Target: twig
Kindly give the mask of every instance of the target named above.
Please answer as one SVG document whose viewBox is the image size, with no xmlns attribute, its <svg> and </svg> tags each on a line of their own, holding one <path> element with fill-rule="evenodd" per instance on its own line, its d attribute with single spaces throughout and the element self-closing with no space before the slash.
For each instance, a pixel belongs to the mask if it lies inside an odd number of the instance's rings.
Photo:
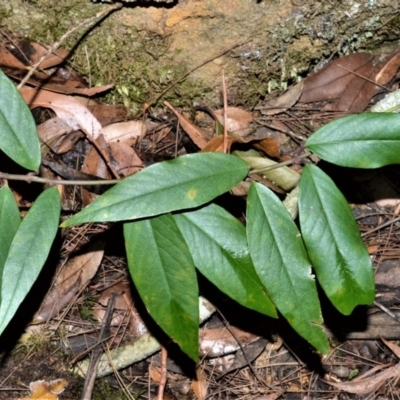
<svg viewBox="0 0 400 400">
<path fill-rule="evenodd" d="M 100 344 L 105 338 L 109 336 L 109 331 L 113 313 L 116 294 L 114 292 L 110 297 L 107 305 L 107 309 L 102 326 L 99 337 L 99 346 L 93 350 L 91 357 L 89 368 L 86 377 L 84 387 L 81 398 L 81 400 L 91 400 L 94 384 L 97 374 L 97 369 L 100 361 L 100 357 L 102 353 L 102 347 Z"/>
<path fill-rule="evenodd" d="M 24 78 L 17 87 L 19 91 L 28 81 L 43 61 L 67 39 L 70 35 L 74 33 L 85 25 L 89 25 L 97 21 L 113 11 L 120 9 L 123 5 L 120 3 L 116 3 L 116 4 L 105 9 L 96 14 L 95 16 L 88 18 L 66 32 L 61 38 L 48 48 L 47 52 L 40 58 L 38 62 L 34 64 Z"/>
<path fill-rule="evenodd" d="M 224 138 L 223 143 L 223 153 L 227 153 L 228 146 L 228 142 L 227 117 L 227 96 L 225 78 L 225 71 L 223 67 L 222 70 L 222 81 L 223 101 L 223 109 L 224 129 L 223 134 Z"/>
<path fill-rule="evenodd" d="M 380 303 L 376 301 L 374 301 L 374 305 L 381 309 L 384 312 L 396 321 L 400 323 L 400 318 L 397 316 L 386 307 Z"/>
<path fill-rule="evenodd" d="M 233 329 L 232 330 L 229 324 L 229 323 L 219 309 L 217 309 L 217 311 L 220 316 L 223 320 L 225 326 L 234 338 L 239 346 L 241 350 L 249 368 L 259 383 L 266 387 L 271 388 L 271 386 L 261 379 L 254 369 L 251 363 L 248 358 L 246 353 L 239 339 L 235 333 Z M 218 377 L 221 378 L 221 376 Z"/>
</svg>

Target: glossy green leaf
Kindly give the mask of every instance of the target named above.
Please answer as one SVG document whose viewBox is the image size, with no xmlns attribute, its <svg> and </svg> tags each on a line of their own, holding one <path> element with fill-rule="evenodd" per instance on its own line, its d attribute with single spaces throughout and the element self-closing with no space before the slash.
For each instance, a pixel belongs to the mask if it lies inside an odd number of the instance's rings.
<svg viewBox="0 0 400 400">
<path fill-rule="evenodd" d="M 348 316 L 356 306 L 362 304 L 371 304 L 374 299 L 374 277 L 370 257 L 360 235 L 358 227 L 346 200 L 330 178 L 316 166 L 308 165 L 303 170 L 300 186 L 299 213 L 301 229 L 308 254 L 316 273 L 318 279 L 327 296 L 338 310 Z"/>
<path fill-rule="evenodd" d="M 365 114 L 353 115 L 338 119 L 324 126 L 316 131 L 306 142 L 306 147 L 321 158 L 330 162 L 341 166 L 359 168 L 376 168 L 390 164 L 400 164 L 400 114 L 388 113 L 363 113 Z"/>
<path fill-rule="evenodd" d="M 17 204 L 11 191 L 8 186 L 3 186 L 0 190 L 0 276 L 1 276 L 3 269 L 9 250 L 11 243 L 18 228 L 20 223 L 20 218 L 19 209 Z"/>
<path fill-rule="evenodd" d="M 234 156 L 220 153 L 199 153 L 179 157 L 175 159 L 155 164 L 130 177 L 126 178 L 79 213 L 63 223 L 63 227 L 86 222 L 91 222 L 129 220 L 152 216 L 176 210 L 191 208 L 201 205 L 229 190 L 243 179 L 248 173 L 248 164 Z"/>
<path fill-rule="evenodd" d="M 48 256 L 52 244 L 57 231 L 60 215 L 60 200 L 57 188 L 54 187 L 43 192 L 37 199 L 27 214 L 22 221 L 14 237 L 10 247 L 7 259 L 4 266 L 1 282 L 0 327 L 0 334 L 3 332 L 34 283 L 38 276 Z"/>
<path fill-rule="evenodd" d="M 272 317 L 277 317 L 275 308 L 268 296 L 256 273 L 249 254 L 245 227 L 238 220 L 225 210 L 217 205 L 212 204 L 198 210 L 174 215 L 175 220 L 188 245 L 196 267 L 203 275 L 223 292 L 242 305 Z"/>
<path fill-rule="evenodd" d="M 0 149 L 14 161 L 25 168 L 31 170 L 37 171 L 40 165 L 41 160 L 40 149 L 40 144 L 35 123 L 31 113 L 28 107 L 15 86 L 1 70 L 0 73 Z"/>
<path fill-rule="evenodd" d="M 194 265 L 187 245 L 172 216 L 168 214 L 153 218 L 124 224 L 124 234 L 129 270 L 135 285 L 150 315 L 171 338 L 194 360 L 198 360 L 198 341 L 199 307 L 197 279 Z"/>
<path fill-rule="evenodd" d="M 322 353 L 327 353 L 329 349 L 328 341 L 321 325 L 323 322 L 317 293 L 315 280 L 311 273 L 311 268 L 301 236 L 289 213 L 278 198 L 267 188 L 262 185 L 253 183 L 249 191 L 247 211 L 247 234 L 250 252 L 255 268 L 262 282 L 267 289 L 270 296 L 278 309 L 296 331 Z"/>
</svg>

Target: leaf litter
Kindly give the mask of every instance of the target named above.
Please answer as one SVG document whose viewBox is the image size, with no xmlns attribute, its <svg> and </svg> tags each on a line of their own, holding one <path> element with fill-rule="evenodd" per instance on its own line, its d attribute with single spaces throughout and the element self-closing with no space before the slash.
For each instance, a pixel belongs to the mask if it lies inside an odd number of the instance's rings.
<svg viewBox="0 0 400 400">
<path fill-rule="evenodd" d="M 203 126 L 167 102 L 164 108 L 155 108 L 141 120 L 126 120 L 127 110 L 121 105 L 106 105 L 92 98 L 111 89 L 112 85 L 89 87 L 83 79 L 65 63 L 69 51 L 57 48 L 28 81 L 21 94 L 32 109 L 46 114 L 38 128 L 42 144 L 42 156 L 91 176 L 105 179 L 129 176 L 157 161 L 196 151 L 223 151 L 223 138 L 220 129 L 224 122 L 222 110 L 211 110 L 212 121 L 208 120 Z M 332 398 L 340 391 L 362 395 L 375 393 L 376 398 L 398 391 L 393 380 L 398 376 L 399 366 L 393 363 L 393 356 L 380 350 L 381 339 L 398 358 L 398 346 L 382 338 L 397 338 L 400 333 L 390 318 L 381 320 L 382 313 L 372 306 L 368 321 L 379 330 L 360 329 L 357 337 L 357 327 L 347 336 L 354 338 L 338 346 L 321 364 L 326 373 L 325 380 L 294 356 L 282 343 L 281 335 L 285 328 L 268 330 L 273 340 L 264 343 L 254 359 L 249 355 L 261 335 L 254 335 L 250 322 L 243 330 L 233 326 L 234 334 L 222 327 L 215 328 L 222 320 L 215 315 L 201 329 L 202 345 L 205 358 L 191 382 L 194 395 L 200 399 L 215 395 L 223 388 L 230 398 L 243 397 L 261 399 L 279 398 L 284 393 L 293 395 Z M 269 157 L 278 162 L 295 153 L 304 140 L 319 126 L 344 114 L 364 111 L 397 84 L 400 62 L 399 51 L 381 57 L 365 53 L 356 53 L 333 60 L 323 69 L 309 76 L 283 94 L 268 98 L 252 112 L 235 107 L 228 108 L 228 149 L 253 148 L 261 162 Z M 125 264 L 117 249 L 121 247 L 122 237 L 111 237 L 108 233 L 112 227 L 105 225 L 71 228 L 63 239 L 63 259 L 49 291 L 27 332 L 29 338 L 41 322 L 44 331 L 54 332 L 62 326 L 66 329 L 66 340 L 62 347 L 64 352 L 70 354 L 74 363 L 85 356 L 96 340 L 108 300 L 113 292 L 120 298 L 112 323 L 113 339 L 109 342 L 117 361 L 124 346 L 132 353 L 131 343 L 153 340 L 141 318 L 143 307 L 135 294 L 131 295 Z M 397 256 L 395 235 L 398 228 L 389 222 L 398 212 L 397 205 L 390 205 L 385 208 L 371 207 L 360 209 L 359 223 L 371 253 L 381 265 Z M 48 48 L 40 44 L 20 40 L 12 44 L 2 41 L 0 45 L 0 64 L 3 70 L 17 82 L 24 78 L 28 66 L 36 63 Z M 124 364 L 131 379 L 143 367 L 147 372 L 139 374 L 137 390 L 147 386 L 148 373 L 156 383 L 156 358 L 140 361 L 159 350 L 155 341 L 150 349 L 135 348 L 136 356 Z M 63 379 L 31 381 L 31 398 L 55 399 L 67 383 Z M 181 398 L 187 398 L 186 373 L 169 365 L 169 387 Z M 65 210 L 71 197 L 76 198 L 75 209 L 91 203 L 96 196 L 95 190 L 67 191 L 60 189 Z M 294 186 L 279 183 L 283 177 L 271 178 L 266 174 L 258 178 L 278 193 L 287 193 Z M 300 164 L 285 168 L 296 182 L 301 171 Z M 248 367 L 250 361 L 260 374 L 263 385 L 252 376 Z M 246 348 L 247 355 L 230 376 L 231 367 Z M 378 242 L 370 230 L 381 225 L 382 240 Z M 21 202 L 28 195 L 13 188 L 15 197 Z M 389 282 L 395 273 L 389 267 L 386 278 L 381 282 Z M 383 176 L 364 177 L 372 185 Z M 48 172 L 52 178 L 64 177 L 54 170 Z M 349 381 L 349 377 L 367 368 L 366 372 Z M 395 292 L 385 304 L 392 305 L 396 296 Z M 245 389 L 242 384 L 255 386 L 255 389 Z M 102 144 L 92 145 L 99 136 Z M 113 251 L 107 250 L 107 243 L 112 243 Z M 328 334 L 337 336 L 337 328 Z M 384 389 L 383 384 L 393 381 Z M 93 244 L 87 246 L 88 237 Z"/>
</svg>

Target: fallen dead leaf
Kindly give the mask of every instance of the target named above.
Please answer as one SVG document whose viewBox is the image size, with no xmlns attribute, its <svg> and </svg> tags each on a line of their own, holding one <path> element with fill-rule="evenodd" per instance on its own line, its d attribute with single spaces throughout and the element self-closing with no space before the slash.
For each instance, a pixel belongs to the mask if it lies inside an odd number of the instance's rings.
<svg viewBox="0 0 400 400">
<path fill-rule="evenodd" d="M 39 90 L 25 86 L 20 91 L 22 96 L 31 109 L 38 107 L 50 108 L 55 112 L 57 116 L 61 118 L 75 130 L 82 130 L 89 138 L 96 139 L 102 132 L 102 128 L 100 124 L 93 116 L 90 111 L 71 96 L 68 96 L 43 90 Z"/>
<path fill-rule="evenodd" d="M 346 392 L 361 395 L 370 393 L 376 390 L 387 380 L 398 376 L 400 372 L 400 363 L 399 363 L 380 372 L 371 377 L 370 376 L 380 369 L 386 367 L 381 365 L 375 367 L 351 381 L 349 382 L 342 383 L 326 382 L 330 385 Z"/>
<path fill-rule="evenodd" d="M 65 305 L 69 303 L 78 292 L 90 281 L 97 271 L 103 257 L 105 242 L 104 240 L 97 240 L 87 247 L 86 252 L 71 258 L 61 267 L 52 288 L 47 294 L 34 318 L 34 322 L 41 322 L 46 321 L 56 315 Z"/>
<path fill-rule="evenodd" d="M 197 399 L 202 400 L 206 399 L 208 390 L 208 384 L 207 379 L 204 374 L 202 369 L 201 369 L 199 365 L 196 369 L 196 377 L 197 378 L 192 381 L 192 388 L 197 398 Z"/>
<path fill-rule="evenodd" d="M 133 120 L 131 121 L 114 123 L 103 128 L 104 136 L 107 142 L 122 142 L 130 146 L 134 145 L 140 137 L 145 135 L 147 131 L 146 126 L 143 121 L 137 121 Z"/>
<path fill-rule="evenodd" d="M 342 93 L 346 88 L 349 83 L 355 76 L 351 71 L 358 73 L 359 69 L 365 65 L 371 65 L 373 62 L 374 56 L 368 53 L 355 53 L 332 61 L 326 67 L 314 74 L 306 78 L 304 82 L 303 92 L 299 99 L 299 102 L 312 102 L 329 100 L 339 98 Z"/>
<path fill-rule="evenodd" d="M 268 101 L 260 107 L 255 108 L 261 110 L 262 115 L 275 115 L 281 113 L 285 111 L 291 107 L 296 104 L 303 92 L 304 81 L 301 82 L 292 87 L 279 97 L 272 99 Z"/>
<path fill-rule="evenodd" d="M 243 137 L 250 133 L 250 125 L 253 120 L 252 115 L 248 111 L 235 107 L 227 107 L 226 111 L 227 115 L 227 129 L 231 134 Z M 224 109 L 219 109 L 214 112 L 215 115 L 220 123 L 220 124 L 224 125 Z"/>
<path fill-rule="evenodd" d="M 398 71 L 400 66 L 400 50 L 396 49 L 396 50 L 385 57 L 383 59 L 378 65 L 376 69 L 378 71 L 374 79 L 377 84 L 381 85 L 385 85 L 389 83 L 394 77 Z"/>
<path fill-rule="evenodd" d="M 188 135 L 195 144 L 201 149 L 205 148 L 210 138 L 208 134 L 197 127 L 178 112 L 171 104 L 164 100 L 164 104 L 175 114 L 178 119 L 179 123 L 182 128 Z"/>
<path fill-rule="evenodd" d="M 40 380 L 32 382 L 30 384 L 31 395 L 22 399 L 23 400 L 57 400 L 59 394 L 63 392 L 68 383 L 65 379 L 57 379 L 50 381 Z"/>
</svg>

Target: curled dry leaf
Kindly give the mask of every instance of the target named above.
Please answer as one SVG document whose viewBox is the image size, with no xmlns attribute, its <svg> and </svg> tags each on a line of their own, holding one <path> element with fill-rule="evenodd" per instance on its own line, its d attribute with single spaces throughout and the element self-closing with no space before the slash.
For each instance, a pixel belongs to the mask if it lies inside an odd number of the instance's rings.
<svg viewBox="0 0 400 400">
<path fill-rule="evenodd" d="M 19 69 L 24 70 L 24 71 L 26 75 L 26 65 L 23 63 L 18 59 L 7 49 L 6 44 L 4 41 L 0 43 L 0 65 L 2 68 L 6 68 Z"/>
<path fill-rule="evenodd" d="M 400 65 L 400 50 L 396 49 L 396 50 L 385 57 L 383 59 L 376 68 L 378 72 L 377 73 L 374 80 L 377 84 L 381 85 L 385 85 L 389 83 L 395 76 L 399 69 Z"/>
<path fill-rule="evenodd" d="M 192 388 L 198 400 L 203 400 L 207 398 L 208 384 L 207 379 L 203 372 L 203 371 L 199 365 L 196 369 L 196 377 L 192 382 Z"/>
<path fill-rule="evenodd" d="M 265 115 L 275 115 L 281 113 L 285 111 L 296 104 L 300 97 L 303 91 L 304 80 L 292 87 L 279 97 L 272 99 L 268 101 L 260 107 L 255 108 L 261 110 L 261 113 Z"/>
<path fill-rule="evenodd" d="M 236 107 L 227 107 L 226 111 L 227 115 L 227 130 L 234 135 L 240 136 L 242 137 L 248 135 L 250 132 L 250 125 L 253 120 L 252 116 L 249 112 Z M 219 109 L 214 112 L 220 123 L 224 125 L 224 109 Z"/>
<path fill-rule="evenodd" d="M 41 124 L 37 127 L 38 133 L 42 143 L 41 146 L 41 152 L 43 157 L 50 149 L 53 151 L 57 151 L 58 144 L 60 143 L 63 137 L 75 130 L 61 118 L 56 117 L 48 120 Z"/>
<path fill-rule="evenodd" d="M 105 138 L 107 142 L 122 142 L 130 146 L 134 145 L 140 137 L 145 135 L 147 130 L 144 121 L 128 121 L 126 122 L 120 122 L 116 123 L 106 126 L 103 130 Z"/>
<path fill-rule="evenodd" d="M 163 103 L 175 114 L 178 119 L 179 123 L 182 128 L 188 135 L 195 144 L 201 149 L 207 146 L 207 142 L 211 139 L 208 134 L 197 127 L 183 116 L 169 103 L 166 101 Z"/>
<path fill-rule="evenodd" d="M 125 316 L 128 316 L 130 324 L 129 325 L 131 331 L 135 338 L 148 332 L 148 330 L 142 319 L 134 306 L 133 299 L 131 293 L 131 286 L 130 282 L 122 281 L 104 290 L 98 299 L 96 301 L 104 307 L 100 308 L 94 308 L 93 313 L 99 321 L 103 320 L 105 315 L 108 302 L 112 294 L 116 294 L 114 309 L 116 310 L 123 311 L 123 313 L 114 317 L 111 322 L 111 325 L 116 326 L 121 324 Z"/>
<path fill-rule="evenodd" d="M 51 92 L 44 90 L 39 90 L 28 87 L 21 88 L 21 94 L 24 99 L 31 109 L 38 107 L 49 108 L 55 112 L 57 116 L 61 118 L 75 130 L 82 130 L 89 138 L 96 139 L 102 132 L 102 128 L 100 124 L 93 116 L 86 107 L 72 97 Z"/>
<path fill-rule="evenodd" d="M 52 288 L 47 294 L 38 312 L 34 318 L 34 322 L 41 322 L 46 321 L 55 316 L 64 306 L 70 302 L 77 293 L 90 281 L 97 271 L 103 257 L 105 242 L 104 240 L 99 240 L 88 246 L 86 252 L 71 258 L 61 267 Z"/>
<path fill-rule="evenodd" d="M 397 364 L 371 376 L 370 376 L 379 369 L 385 367 L 380 365 L 371 369 L 364 374 L 349 382 L 341 383 L 327 382 L 328 384 L 341 390 L 350 393 L 362 395 L 364 394 L 368 394 L 376 390 L 387 380 L 396 377 L 400 374 L 400 364 Z"/>
<path fill-rule="evenodd" d="M 23 62 L 26 62 L 26 65 L 33 65 L 37 63 L 48 52 L 49 46 L 45 46 L 36 42 L 31 42 L 24 40 L 14 39 L 15 46 L 13 52 L 16 57 Z M 65 49 L 55 49 L 42 61 L 39 67 L 43 70 L 49 68 L 59 65 L 64 62 L 69 55 L 69 51 Z"/>
<path fill-rule="evenodd" d="M 22 399 L 23 400 L 57 400 L 59 394 L 63 392 L 68 383 L 65 379 L 57 379 L 50 381 L 40 380 L 31 382 L 29 386 L 31 391 L 31 395 Z"/>
</svg>

